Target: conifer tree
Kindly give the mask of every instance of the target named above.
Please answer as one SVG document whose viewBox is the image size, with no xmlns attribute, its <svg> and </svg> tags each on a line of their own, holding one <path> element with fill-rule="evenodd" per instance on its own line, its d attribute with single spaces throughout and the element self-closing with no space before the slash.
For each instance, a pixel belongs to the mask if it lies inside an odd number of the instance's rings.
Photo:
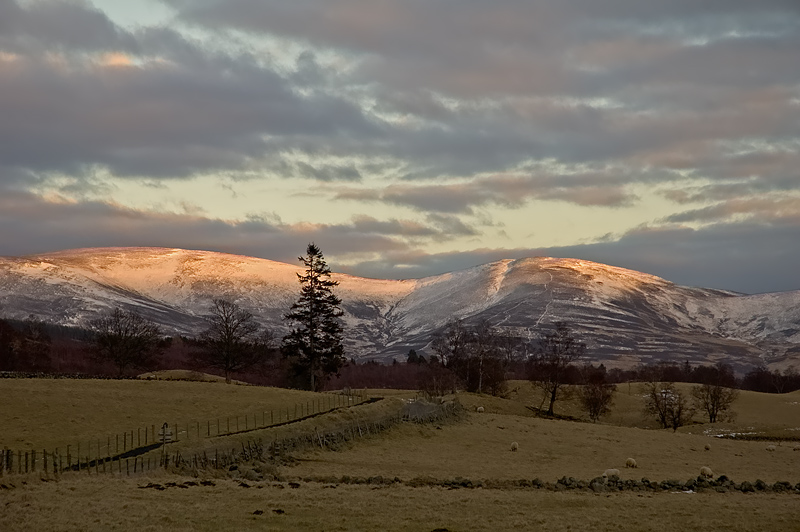
<svg viewBox="0 0 800 532">
<path fill-rule="evenodd" d="M 281 349 L 284 356 L 290 360 L 293 369 L 299 377 L 307 379 L 311 389 L 317 391 L 322 389 L 325 383 L 332 375 L 337 374 L 346 361 L 342 341 L 342 327 L 338 319 L 343 313 L 339 306 L 342 301 L 331 290 L 339 283 L 330 279 L 331 273 L 319 248 L 313 243 L 309 243 L 305 257 L 298 257 L 306 268 L 304 274 L 297 274 L 301 287 L 300 297 L 283 319 L 294 323 L 296 327 L 283 338 Z"/>
</svg>

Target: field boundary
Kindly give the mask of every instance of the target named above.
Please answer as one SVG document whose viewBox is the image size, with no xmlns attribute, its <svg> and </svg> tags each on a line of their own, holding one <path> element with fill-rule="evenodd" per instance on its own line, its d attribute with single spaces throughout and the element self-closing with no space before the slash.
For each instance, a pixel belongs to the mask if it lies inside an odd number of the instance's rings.
<svg viewBox="0 0 800 532">
<path fill-rule="evenodd" d="M 134 458 L 133 471 L 139 472 L 138 458 L 160 448 L 165 449 L 163 455 L 168 456 L 166 449 L 169 445 L 180 442 L 200 442 L 215 438 L 231 436 L 286 425 L 315 417 L 326 413 L 359 405 L 371 400 L 360 390 L 349 390 L 343 393 L 325 393 L 314 399 L 280 408 L 216 418 L 212 420 L 154 424 L 121 433 L 83 440 L 49 449 L 23 450 L 6 448 L 0 449 L 0 479 L 5 475 L 34 473 L 39 472 L 56 474 L 67 471 L 108 472 L 123 472 L 124 462 Z"/>
<path fill-rule="evenodd" d="M 382 433 L 402 423 L 429 423 L 440 422 L 457 417 L 464 410 L 457 401 L 435 404 L 422 401 L 412 401 L 397 412 L 371 420 L 356 419 L 342 424 L 335 429 L 321 432 L 316 429 L 294 437 L 278 438 L 266 443 L 262 439 L 250 440 L 235 447 L 216 448 L 211 458 L 209 452 L 185 454 L 177 452 L 160 465 L 165 468 L 172 468 L 177 472 L 196 472 L 201 469 L 224 469 L 240 463 L 256 460 L 280 461 L 291 453 L 314 448 L 336 450 L 346 443 Z"/>
</svg>

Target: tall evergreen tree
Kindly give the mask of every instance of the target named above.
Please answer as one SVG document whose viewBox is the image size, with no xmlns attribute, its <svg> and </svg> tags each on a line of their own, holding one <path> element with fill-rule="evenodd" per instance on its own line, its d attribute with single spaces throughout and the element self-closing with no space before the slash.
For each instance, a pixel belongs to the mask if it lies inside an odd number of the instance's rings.
<svg viewBox="0 0 800 532">
<path fill-rule="evenodd" d="M 343 313 L 339 306 L 342 301 L 331 290 L 339 283 L 330 279 L 330 271 L 318 246 L 310 242 L 305 257 L 298 257 L 306 268 L 304 274 L 297 274 L 301 287 L 300 297 L 283 319 L 294 323 L 298 326 L 283 338 L 281 349 L 283 355 L 289 359 L 297 375 L 308 380 L 311 390 L 319 391 L 332 374 L 337 374 L 346 361 L 342 341 L 342 327 L 338 319 Z"/>
</svg>

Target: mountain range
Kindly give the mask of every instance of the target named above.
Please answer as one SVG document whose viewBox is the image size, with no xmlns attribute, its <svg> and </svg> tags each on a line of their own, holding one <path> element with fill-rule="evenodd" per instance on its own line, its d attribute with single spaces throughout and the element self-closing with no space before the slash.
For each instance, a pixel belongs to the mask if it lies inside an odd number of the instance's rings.
<svg viewBox="0 0 800 532">
<path fill-rule="evenodd" d="M 514 260 L 503 260 L 460 271 L 420 279 L 379 280 L 334 273 L 331 278 L 339 282 L 336 292 L 342 299 L 348 357 L 403 361 L 410 348 L 430 354 L 430 340 L 453 320 L 460 319 L 469 324 L 485 319 L 507 334 L 531 341 L 559 321 L 566 322 L 587 346 L 587 357 L 610 367 L 625 367 L 664 360 L 702 364 L 725 362 L 742 372 L 760 363 L 777 370 L 800 362 L 800 291 L 750 295 L 718 290 L 680 286 L 652 275 L 583 260 L 539 257 Z M 253 313 L 264 327 L 273 328 L 279 337 L 289 329 L 281 318 L 299 295 L 298 266 L 262 259 L 214 252 L 159 248 L 91 248 L 20 257 L 0 257 L 0 317 L 20 319 L 33 315 L 44 321 L 79 327 L 115 307 L 134 310 L 156 322 L 171 334 L 195 335 L 203 330 L 212 299 L 227 298 Z"/>
</svg>

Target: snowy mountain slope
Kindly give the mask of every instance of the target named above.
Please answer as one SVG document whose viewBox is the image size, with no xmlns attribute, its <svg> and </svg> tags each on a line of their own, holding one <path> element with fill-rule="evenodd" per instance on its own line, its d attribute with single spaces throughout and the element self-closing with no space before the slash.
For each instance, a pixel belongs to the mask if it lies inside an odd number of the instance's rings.
<svg viewBox="0 0 800 532">
<path fill-rule="evenodd" d="M 762 360 L 778 368 L 800 360 L 800 291 L 748 296 L 723 291 L 681 287 L 652 275 L 580 260 L 543 258 L 504 260 L 461 271 L 417 280 L 380 280 L 333 274 L 340 284 L 336 291 L 343 301 L 349 355 L 376 358 L 404 357 L 410 347 L 423 351 L 433 336 L 455 318 L 470 322 L 485 319 L 528 341 L 557 321 L 567 321 L 588 345 L 591 356 L 612 365 L 628 365 L 662 359 L 689 360 L 696 363 L 723 360 L 743 369 Z M 20 319 L 32 314 L 56 323 L 80 325 L 116 306 L 135 309 L 174 332 L 195 334 L 204 328 L 203 318 L 213 298 L 229 298 L 257 315 L 262 323 L 281 334 L 287 329 L 281 318 L 298 296 L 297 266 L 261 259 L 211 252 L 156 248 L 103 248 L 57 252 L 38 256 L 0 258 L 0 315 Z"/>
</svg>

